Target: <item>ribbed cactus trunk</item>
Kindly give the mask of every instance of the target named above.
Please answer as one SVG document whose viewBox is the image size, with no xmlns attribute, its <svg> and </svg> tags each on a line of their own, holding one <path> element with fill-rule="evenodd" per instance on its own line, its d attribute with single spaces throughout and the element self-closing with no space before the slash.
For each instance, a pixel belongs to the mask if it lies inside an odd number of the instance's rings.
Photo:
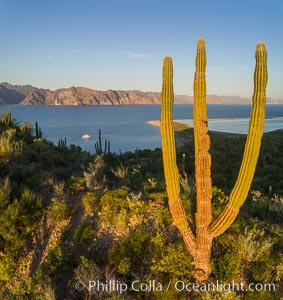
<svg viewBox="0 0 283 300">
<path fill-rule="evenodd" d="M 197 206 L 195 232 L 194 234 L 187 220 L 183 206 L 179 196 L 180 191 L 179 174 L 176 162 L 176 154 L 172 114 L 172 109 L 174 100 L 173 85 L 173 69 L 171 57 L 165 57 L 163 68 L 163 83 L 161 95 L 161 124 L 160 128 L 162 140 L 163 164 L 170 210 L 173 217 L 174 223 L 181 233 L 187 249 L 194 259 L 195 270 L 194 275 L 197 281 L 204 281 L 209 277 L 211 270 L 209 263 L 213 238 L 221 234 L 232 224 L 247 196 L 254 174 L 259 153 L 264 124 L 267 77 L 267 54 L 263 43 L 258 43 L 256 51 L 256 64 L 254 76 L 254 85 L 253 104 L 251 112 L 248 134 L 243 159 L 238 178 L 230 196 L 229 202 L 221 214 L 212 222 L 212 207 L 211 203 L 212 193 L 211 170 L 211 158 L 209 153 L 210 141 L 208 130 L 206 104 L 206 85 L 205 74 L 206 62 L 205 43 L 203 39 L 199 39 L 197 45 L 196 68 L 194 84 L 194 129 L 196 196 Z"/>
<path fill-rule="evenodd" d="M 212 217 L 211 204 L 212 192 L 211 169 L 211 157 L 209 153 L 210 143 L 210 138 L 208 134 L 208 125 L 206 105 L 206 82 L 205 78 L 206 60 L 205 43 L 203 39 L 199 39 L 197 44 L 196 69 L 194 83 L 194 131 L 195 153 L 195 171 L 197 210 L 195 219 L 196 223 L 196 253 L 194 258 L 195 270 L 195 277 L 201 280 L 206 278 L 211 271 L 209 264 L 210 258 L 210 254 L 212 243 L 212 237 L 208 230 Z"/>
</svg>

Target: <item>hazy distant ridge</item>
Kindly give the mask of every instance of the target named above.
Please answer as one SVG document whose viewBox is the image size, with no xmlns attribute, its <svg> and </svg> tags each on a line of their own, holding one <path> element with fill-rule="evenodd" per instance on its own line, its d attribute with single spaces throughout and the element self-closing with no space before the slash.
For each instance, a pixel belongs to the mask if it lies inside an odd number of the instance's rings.
<svg viewBox="0 0 283 300">
<path fill-rule="evenodd" d="M 0 84 L 0 104 L 5 105 L 9 104 L 32 105 L 72 105 L 76 106 L 81 105 L 120 105 L 143 104 L 156 104 L 160 103 L 160 93 L 154 92 L 144 92 L 137 90 L 130 90 L 126 91 L 114 90 L 100 91 L 82 87 L 74 87 L 58 89 L 54 91 L 47 89 L 37 88 L 30 85 L 14 85 L 5 82 Z M 212 104 L 242 104 L 251 103 L 250 99 L 239 97 L 241 96 L 229 96 L 207 95 L 207 103 Z M 184 95 L 175 95 L 175 103 L 184 104 L 189 104 L 193 103 L 193 97 Z M 281 103 L 278 101 L 276 102 L 269 99 L 268 103 Z"/>
</svg>

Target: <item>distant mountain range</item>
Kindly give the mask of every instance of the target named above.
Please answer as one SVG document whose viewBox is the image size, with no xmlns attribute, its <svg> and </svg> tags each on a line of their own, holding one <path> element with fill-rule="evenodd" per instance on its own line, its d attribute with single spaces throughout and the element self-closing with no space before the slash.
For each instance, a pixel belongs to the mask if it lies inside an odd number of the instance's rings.
<svg viewBox="0 0 283 300">
<path fill-rule="evenodd" d="M 37 88 L 30 85 L 13 85 L 6 82 L 0 83 L 0 105 L 18 104 L 21 105 L 71 105 L 75 106 L 82 105 L 121 105 L 144 104 L 160 104 L 160 93 L 154 92 L 144 92 L 137 90 L 129 90 L 125 91 L 115 90 L 99 91 L 83 87 L 74 87 L 58 89 L 54 91 L 47 89 Z M 251 103 L 250 99 L 237 96 L 229 96 L 207 95 L 207 104 L 242 104 Z M 175 95 L 175 104 L 189 104 L 193 103 L 193 96 L 179 95 Z M 268 99 L 268 103 L 283 103 L 282 101 L 272 101 L 272 99 Z"/>
</svg>

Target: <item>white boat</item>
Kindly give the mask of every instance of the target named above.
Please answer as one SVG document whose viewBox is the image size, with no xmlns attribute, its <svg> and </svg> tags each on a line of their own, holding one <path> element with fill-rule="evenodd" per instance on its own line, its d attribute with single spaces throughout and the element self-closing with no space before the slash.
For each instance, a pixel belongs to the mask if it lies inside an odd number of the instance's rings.
<svg viewBox="0 0 283 300">
<path fill-rule="evenodd" d="M 88 134 L 84 134 L 82 137 L 82 139 L 90 139 L 91 136 Z"/>
</svg>

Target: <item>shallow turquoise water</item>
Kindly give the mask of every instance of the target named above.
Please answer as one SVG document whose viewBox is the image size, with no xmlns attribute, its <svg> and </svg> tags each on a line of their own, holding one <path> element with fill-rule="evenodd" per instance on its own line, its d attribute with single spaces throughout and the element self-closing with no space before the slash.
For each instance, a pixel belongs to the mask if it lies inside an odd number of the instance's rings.
<svg viewBox="0 0 283 300">
<path fill-rule="evenodd" d="M 209 120 L 208 123 L 209 130 L 214 131 L 226 132 L 242 134 L 247 134 L 248 130 L 249 119 L 242 119 L 234 120 L 224 119 L 220 120 L 214 119 L 213 120 Z M 283 118 L 273 118 L 269 119 L 265 119 L 264 132 L 274 131 L 275 130 L 282 129 L 283 127 Z M 175 120 L 181 123 L 187 124 L 192 127 L 193 127 L 193 120 L 191 119 L 183 119 L 179 120 Z"/>
</svg>

